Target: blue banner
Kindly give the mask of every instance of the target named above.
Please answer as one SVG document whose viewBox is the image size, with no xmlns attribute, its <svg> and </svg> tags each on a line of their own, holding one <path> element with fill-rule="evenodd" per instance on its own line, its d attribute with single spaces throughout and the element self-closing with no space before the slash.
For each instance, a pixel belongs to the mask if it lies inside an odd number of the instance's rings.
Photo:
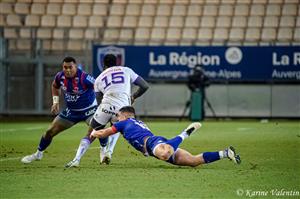
<svg viewBox="0 0 300 199">
<path fill-rule="evenodd" d="M 117 55 L 118 65 L 124 65 L 130 67 L 138 74 L 147 80 L 177 80 L 175 81 L 187 80 L 191 70 L 197 65 L 201 65 L 204 69 L 207 76 L 214 81 L 251 81 L 255 82 L 260 81 L 285 81 L 300 82 L 300 50 L 299 46 L 250 47 L 216 47 L 172 46 L 103 46 L 95 45 L 93 48 L 93 72 L 96 77 L 102 70 L 102 61 L 104 54 L 111 53 Z"/>
</svg>

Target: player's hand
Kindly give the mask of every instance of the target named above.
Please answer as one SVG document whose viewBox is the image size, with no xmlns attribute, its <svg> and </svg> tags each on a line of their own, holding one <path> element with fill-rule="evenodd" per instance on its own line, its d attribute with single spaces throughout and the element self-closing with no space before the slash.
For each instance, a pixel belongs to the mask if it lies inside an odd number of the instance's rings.
<svg viewBox="0 0 300 199">
<path fill-rule="evenodd" d="M 99 138 L 101 136 L 98 135 L 97 137 L 97 131 L 93 130 L 90 135 L 91 140 L 92 139 L 95 138 Z"/>
<path fill-rule="evenodd" d="M 51 108 L 51 112 L 52 114 L 57 115 L 59 112 L 59 103 L 54 103 Z"/>
</svg>

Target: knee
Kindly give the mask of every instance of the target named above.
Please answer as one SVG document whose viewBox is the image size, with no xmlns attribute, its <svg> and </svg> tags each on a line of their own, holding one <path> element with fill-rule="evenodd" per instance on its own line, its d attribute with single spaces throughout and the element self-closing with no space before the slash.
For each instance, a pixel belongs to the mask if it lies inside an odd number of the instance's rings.
<svg viewBox="0 0 300 199">
<path fill-rule="evenodd" d="M 161 160 L 167 161 L 173 154 L 174 152 L 173 147 L 170 147 L 172 146 L 161 144 L 163 145 L 158 146 L 158 148 L 154 151 L 154 155 Z"/>
</svg>

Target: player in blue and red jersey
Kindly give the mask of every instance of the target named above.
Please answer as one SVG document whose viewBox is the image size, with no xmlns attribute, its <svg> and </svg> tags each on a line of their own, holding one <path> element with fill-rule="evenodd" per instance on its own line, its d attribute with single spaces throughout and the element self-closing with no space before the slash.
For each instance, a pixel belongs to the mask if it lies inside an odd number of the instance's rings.
<svg viewBox="0 0 300 199">
<path fill-rule="evenodd" d="M 137 150 L 141 152 L 146 156 L 152 156 L 164 161 L 166 161 L 172 164 L 184 166 L 190 166 L 194 167 L 202 164 L 209 163 L 225 158 L 227 158 L 238 164 L 241 162 L 239 155 L 235 151 L 233 147 L 231 146 L 226 149 L 221 151 L 211 152 L 206 152 L 196 155 L 192 155 L 187 151 L 183 149 L 179 148 L 179 146 L 185 138 L 189 137 L 190 135 L 201 127 L 201 124 L 197 122 L 190 124 L 182 133 L 175 137 L 171 139 L 167 139 L 161 136 L 155 136 L 143 122 L 135 119 L 135 112 L 134 108 L 130 106 L 127 106 L 120 109 L 117 115 L 119 122 L 113 124 L 113 126 L 102 130 L 92 132 L 91 137 L 103 138 L 109 136 L 118 132 L 120 132 L 127 141 Z"/>
<path fill-rule="evenodd" d="M 35 160 L 39 160 L 42 159 L 44 150 L 49 146 L 54 136 L 67 129 L 71 127 L 77 123 L 81 121 L 85 121 L 89 125 L 91 119 L 97 108 L 97 102 L 95 97 L 94 88 L 94 78 L 77 67 L 76 60 L 72 57 L 65 57 L 62 64 L 62 71 L 57 73 L 54 80 L 52 84 L 52 90 L 53 104 L 51 108 L 51 112 L 56 115 L 57 115 L 48 129 L 42 136 L 36 153 L 24 157 L 20 160 L 24 163 L 30 163 Z M 59 100 L 60 92 L 62 92 L 66 106 L 66 108 L 59 113 Z M 88 132 L 90 133 L 93 129 L 89 126 Z"/>
</svg>

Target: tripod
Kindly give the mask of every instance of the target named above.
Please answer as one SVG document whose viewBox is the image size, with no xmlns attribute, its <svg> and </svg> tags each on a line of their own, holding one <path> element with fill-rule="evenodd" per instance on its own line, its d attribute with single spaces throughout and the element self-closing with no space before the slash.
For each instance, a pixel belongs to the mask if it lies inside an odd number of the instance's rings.
<svg viewBox="0 0 300 199">
<path fill-rule="evenodd" d="M 216 118 L 216 114 L 210 102 L 206 97 L 205 89 L 203 89 L 203 97 L 204 103 L 206 103 L 208 107 L 211 111 L 213 115 L 214 118 Z M 192 97 L 191 95 L 190 100 L 187 101 L 184 108 L 183 112 L 180 118 L 179 119 L 180 122 L 183 118 L 188 108 L 191 108 L 191 101 Z M 205 113 L 203 113 L 203 116 L 205 116 Z"/>
</svg>

